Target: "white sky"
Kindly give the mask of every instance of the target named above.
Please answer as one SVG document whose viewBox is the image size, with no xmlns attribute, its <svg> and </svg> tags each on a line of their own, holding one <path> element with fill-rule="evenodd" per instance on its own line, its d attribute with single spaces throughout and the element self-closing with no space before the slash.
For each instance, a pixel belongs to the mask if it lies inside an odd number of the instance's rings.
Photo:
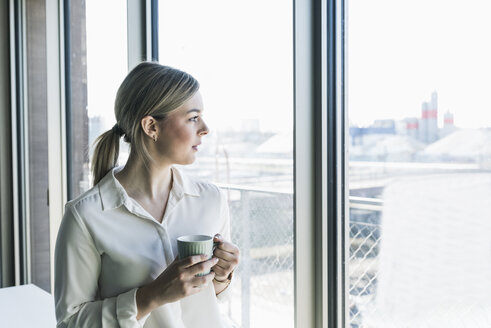
<svg viewBox="0 0 491 328">
<path fill-rule="evenodd" d="M 392 118 L 399 119 L 408 116 L 420 117 L 422 101 L 429 101 L 432 91 L 437 91 L 439 95 L 439 122 L 441 125 L 443 112 L 448 110 L 454 113 L 455 125 L 462 127 L 491 127 L 491 121 L 491 45 L 489 39 L 491 28 L 491 1 L 487 0 L 416 0 L 406 1 L 384 0 L 348 0 L 348 69 L 349 115 L 351 122 L 365 125 L 379 118 Z"/>
<path fill-rule="evenodd" d="M 127 38 L 126 19 L 127 15 L 126 4 L 126 0 L 116 0 L 106 1 L 86 0 L 86 11 L 87 19 L 86 23 L 87 33 L 87 67 L 88 113 L 89 117 L 96 116 L 103 116 L 108 129 L 115 123 L 114 112 L 114 103 L 117 90 L 127 73 Z"/>
<path fill-rule="evenodd" d="M 188 0 L 184 1 L 159 1 L 160 60 L 162 64 L 177 67 L 190 73 L 200 81 L 204 102 L 206 119 L 211 127 L 230 128 L 237 129 L 241 127 L 241 120 L 252 119 L 259 120 L 261 130 L 289 131 L 293 130 L 293 72 L 292 1 L 278 0 L 257 0 L 241 1 L 219 0 Z"/>
<path fill-rule="evenodd" d="M 348 113 L 351 123 L 366 125 L 377 119 L 391 118 L 400 119 L 410 116 L 420 116 L 422 102 L 430 100 L 431 92 L 438 91 L 439 97 L 440 125 L 444 111 L 454 112 L 456 125 L 463 127 L 487 127 L 491 126 L 491 51 L 488 35 L 491 30 L 491 0 L 468 0 L 464 3 L 453 0 L 418 0 L 406 1 L 384 0 L 347 0 L 347 71 Z M 292 129 L 292 69 L 292 2 L 283 0 L 254 0 L 243 2 L 224 0 L 187 0 L 183 1 L 160 1 L 160 62 L 186 70 L 200 80 L 208 124 L 220 128 L 240 128 L 242 119 L 258 119 L 262 130 L 287 131 Z M 114 123 L 113 107 L 116 91 L 127 71 L 126 40 L 126 0 L 102 1 L 87 0 L 87 51 L 89 116 L 103 115 L 109 127 Z"/>
</svg>

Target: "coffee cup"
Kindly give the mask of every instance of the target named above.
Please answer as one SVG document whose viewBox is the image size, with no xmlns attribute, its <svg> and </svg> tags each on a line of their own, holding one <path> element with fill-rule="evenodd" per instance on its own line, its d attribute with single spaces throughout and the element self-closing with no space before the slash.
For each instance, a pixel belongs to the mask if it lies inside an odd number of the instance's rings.
<svg viewBox="0 0 491 328">
<path fill-rule="evenodd" d="M 211 259 L 214 250 L 218 244 L 213 242 L 213 237 L 206 235 L 185 235 L 177 238 L 177 244 L 179 259 L 183 259 L 195 255 L 207 255 L 207 259 Z M 206 272 L 200 273 L 196 276 L 203 276 L 209 274 L 210 270 Z"/>
</svg>

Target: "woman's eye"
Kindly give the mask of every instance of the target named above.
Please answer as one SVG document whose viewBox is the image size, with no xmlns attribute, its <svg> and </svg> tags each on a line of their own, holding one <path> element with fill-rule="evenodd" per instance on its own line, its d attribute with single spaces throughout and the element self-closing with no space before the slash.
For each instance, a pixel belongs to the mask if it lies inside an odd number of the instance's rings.
<svg viewBox="0 0 491 328">
<path fill-rule="evenodd" d="M 190 117 L 190 121 L 196 122 L 197 121 L 198 121 L 199 116 L 195 116 L 191 118 Z"/>
</svg>

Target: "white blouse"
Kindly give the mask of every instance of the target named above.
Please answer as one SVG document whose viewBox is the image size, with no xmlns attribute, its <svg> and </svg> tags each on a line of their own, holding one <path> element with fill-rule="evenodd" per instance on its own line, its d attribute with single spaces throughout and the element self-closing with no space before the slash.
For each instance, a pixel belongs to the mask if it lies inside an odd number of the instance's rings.
<svg viewBox="0 0 491 328">
<path fill-rule="evenodd" d="M 221 313 L 217 298 L 221 300 L 227 297 L 231 286 L 217 297 L 212 283 L 199 293 L 160 307 L 141 319 L 136 320 L 137 310 L 135 297 L 137 288 L 149 283 L 159 276 L 177 256 L 176 238 L 181 235 L 194 234 L 214 235 L 219 232 L 226 240 L 230 240 L 230 230 L 228 206 L 225 193 L 213 184 L 192 179 L 173 167 L 173 183 L 162 222 L 158 222 L 141 206 L 129 196 L 113 174 L 122 168 L 114 168 L 95 186 L 77 198 L 67 203 L 57 239 L 55 253 L 55 304 L 58 327 L 128 327 L 163 328 L 232 327 L 228 319 Z"/>
</svg>

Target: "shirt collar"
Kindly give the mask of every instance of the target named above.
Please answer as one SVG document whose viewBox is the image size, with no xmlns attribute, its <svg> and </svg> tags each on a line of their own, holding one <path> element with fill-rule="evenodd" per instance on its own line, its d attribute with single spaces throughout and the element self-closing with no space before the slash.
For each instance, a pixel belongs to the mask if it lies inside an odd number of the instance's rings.
<svg viewBox="0 0 491 328">
<path fill-rule="evenodd" d="M 177 196 L 181 196 L 184 194 L 191 196 L 199 197 L 200 195 L 198 187 L 196 183 L 186 175 L 182 173 L 179 169 L 173 166 L 171 169 L 173 173 L 173 182 L 172 191 L 175 191 Z"/>
<path fill-rule="evenodd" d="M 105 210 L 117 208 L 124 204 L 128 204 L 130 202 L 130 198 L 124 188 L 114 176 L 115 173 L 122 169 L 122 167 L 115 167 L 108 172 L 98 184 L 102 205 L 102 209 Z M 184 195 L 199 197 L 200 195 L 198 187 L 195 182 L 188 177 L 175 167 L 171 167 L 173 175 L 173 183 L 171 192 L 178 200 L 184 197 Z"/>
</svg>

